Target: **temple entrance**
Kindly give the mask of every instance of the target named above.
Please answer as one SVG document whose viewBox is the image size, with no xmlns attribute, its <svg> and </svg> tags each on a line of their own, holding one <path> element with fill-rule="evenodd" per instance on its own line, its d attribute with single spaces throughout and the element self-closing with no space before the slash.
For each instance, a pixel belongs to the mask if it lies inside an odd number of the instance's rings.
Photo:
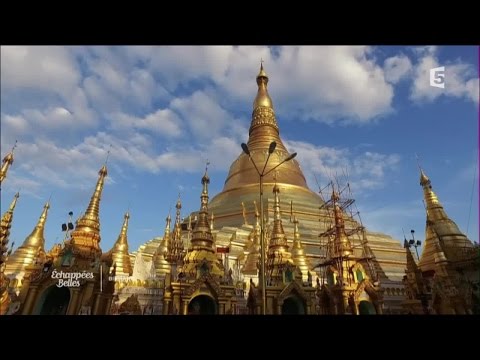
<svg viewBox="0 0 480 360">
<path fill-rule="evenodd" d="M 59 288 L 56 286 L 52 286 L 45 291 L 40 301 L 40 309 L 38 314 L 43 315 L 65 315 L 70 301 L 70 292 L 68 288 L 64 287 Z"/>
<path fill-rule="evenodd" d="M 304 315 L 306 314 L 304 302 L 297 296 L 291 296 L 287 298 L 283 301 L 282 308 L 282 315 Z"/>
<path fill-rule="evenodd" d="M 188 315 L 213 315 L 217 314 L 217 305 L 215 301 L 212 297 L 205 295 L 199 295 L 191 300 L 188 306 Z"/>
<path fill-rule="evenodd" d="M 375 308 L 371 302 L 367 301 L 363 300 L 365 301 L 360 301 L 359 305 L 358 306 L 359 314 L 362 315 L 367 315 L 376 314 L 376 312 Z"/>
</svg>

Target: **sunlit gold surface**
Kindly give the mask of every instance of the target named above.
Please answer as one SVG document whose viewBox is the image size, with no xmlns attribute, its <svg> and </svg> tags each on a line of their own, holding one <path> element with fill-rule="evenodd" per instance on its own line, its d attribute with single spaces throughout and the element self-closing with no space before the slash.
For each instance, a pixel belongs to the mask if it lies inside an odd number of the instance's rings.
<svg viewBox="0 0 480 360">
<path fill-rule="evenodd" d="M 345 225 L 342 211 L 337 203 L 339 199 L 338 195 L 333 191 L 332 197 L 334 208 L 335 228 L 336 226 L 335 237 L 333 243 L 332 257 L 347 257 L 353 254 L 352 246 L 346 234 L 345 229 Z"/>
<path fill-rule="evenodd" d="M 167 251 L 165 255 L 166 260 L 171 264 L 179 264 L 183 261 L 184 251 L 184 243 L 182 238 L 181 227 L 181 210 L 182 206 L 179 198 L 176 205 L 176 219 L 174 227 L 171 241 L 167 245 Z"/>
<path fill-rule="evenodd" d="M 24 272 L 26 267 L 35 264 L 37 261 L 41 263 L 45 257 L 45 252 L 44 245 L 45 247 L 44 231 L 46 220 L 47 220 L 48 210 L 50 206 L 48 202 L 44 206 L 42 213 L 35 227 L 31 233 L 22 244 L 7 261 L 5 273 L 9 276 L 14 276 L 22 272 Z"/>
<path fill-rule="evenodd" d="M 6 177 L 9 167 L 13 164 L 14 158 L 13 154 L 13 150 L 7 154 L 3 159 L 2 161 L 2 165 L 0 171 L 0 184 Z"/>
<path fill-rule="evenodd" d="M 17 201 L 19 197 L 18 191 L 14 196 L 14 198 L 11 203 L 8 210 L 4 213 L 1 219 L 0 228 L 0 270 L 3 274 L 3 264 L 5 263 L 9 240 L 10 230 L 12 223 L 14 210 L 16 206 Z"/>
<path fill-rule="evenodd" d="M 290 253 L 280 214 L 279 188 L 275 185 L 273 190 L 274 194 L 274 218 L 273 227 L 267 253 L 267 265 L 266 269 L 267 273 L 267 278 L 278 280 L 283 279 L 283 274 L 287 265 L 293 265 L 292 255 Z"/>
<path fill-rule="evenodd" d="M 98 255 L 101 251 L 99 244 L 101 239 L 100 232 L 99 209 L 101 199 L 101 195 L 103 190 L 105 179 L 107 175 L 107 169 L 105 164 L 99 171 L 99 177 L 97 181 L 96 187 L 85 214 L 77 220 L 75 229 L 71 235 L 71 244 L 76 251 L 87 256 L 91 256 Z"/>
<path fill-rule="evenodd" d="M 421 169 L 420 180 L 420 184 L 423 188 L 424 197 L 427 214 L 427 221 L 426 226 L 424 248 L 420 260 L 419 265 L 422 271 L 433 270 L 435 266 L 435 257 L 436 249 L 435 244 L 440 241 L 441 243 L 441 248 L 445 254 L 449 260 L 456 260 L 458 254 L 462 254 L 462 249 L 472 248 L 473 244 L 459 229 L 455 222 L 449 218 L 435 193 L 432 188 L 430 180 Z"/>
<path fill-rule="evenodd" d="M 17 192 L 7 211 L 3 215 L 1 219 L 0 228 L 0 315 L 4 315 L 7 311 L 11 301 L 10 295 L 8 291 L 10 280 L 6 277 L 4 273 L 5 269 L 5 261 L 7 260 L 8 252 L 8 247 L 11 224 L 12 224 L 13 214 L 17 201 L 19 197 L 19 193 Z"/>
<path fill-rule="evenodd" d="M 318 263 L 321 255 L 318 235 L 326 230 L 325 225 L 328 215 L 324 209 L 318 210 L 323 202 L 319 195 L 308 188 L 306 181 L 297 159 L 301 162 L 302 152 L 296 158 L 283 164 L 264 178 L 264 203 L 266 218 L 273 218 L 274 207 L 273 190 L 275 179 L 282 194 L 282 203 L 289 203 L 293 201 L 304 248 L 308 259 L 312 265 Z M 215 213 L 215 226 L 219 231 L 217 237 L 221 237 L 225 230 L 225 236 L 234 228 L 241 229 L 246 220 L 254 222 L 254 211 L 253 202 L 259 200 L 259 178 L 253 164 L 247 155 L 242 152 L 239 145 L 239 157 L 232 163 L 222 191 L 213 198 L 209 205 L 209 209 Z M 274 167 L 289 155 L 279 135 L 279 129 L 272 103 L 264 98 L 267 83 L 260 79 L 265 86 L 259 86 L 257 96 L 254 105 L 249 133 L 248 147 L 256 164 L 262 167 L 268 155 L 268 147 L 272 141 L 276 141 L 277 145 L 275 150 L 269 160 L 266 171 Z M 400 283 L 404 274 L 405 264 L 405 251 L 398 241 L 384 234 L 367 231 L 368 243 L 381 269 L 380 274 L 384 282 Z M 293 240 L 294 226 L 288 220 L 287 216 L 282 215 L 284 231 L 289 242 Z M 350 224 L 353 220 L 344 213 L 344 221 Z M 245 203 L 245 209 L 242 213 L 241 202 Z M 237 235 L 237 241 L 246 241 Z M 238 251 L 243 253 L 243 247 L 238 247 Z M 237 251 L 235 245 L 231 251 Z M 266 228 L 270 231 L 271 223 Z"/>
<path fill-rule="evenodd" d="M 256 223 L 254 202 L 259 200 L 259 176 L 248 156 L 242 152 L 239 144 L 239 156 L 232 164 L 222 190 L 208 203 L 208 210 L 215 215 L 214 233 L 217 246 L 229 247 L 229 266 L 233 268 L 239 262 L 244 275 L 256 279 L 258 257 L 255 253 L 258 245 L 254 245 L 254 232 L 249 224 Z M 264 177 L 264 213 L 267 242 L 272 232 L 274 223 L 274 199 L 273 188 L 276 182 L 281 194 L 282 203 L 288 204 L 293 201 L 295 205 L 295 214 L 298 221 L 297 230 L 301 235 L 301 244 L 308 264 L 312 266 L 318 264 L 322 256 L 318 235 L 326 230 L 325 225 L 330 216 L 325 209 L 319 210 L 323 202 L 319 195 L 309 189 L 297 159 L 301 162 L 302 152 L 296 159 L 286 162 Z M 282 142 L 272 100 L 268 94 L 267 76 L 263 66 L 257 79 L 257 95 L 254 102 L 249 132 L 248 147 L 252 157 L 261 171 L 268 155 L 268 149 L 272 141 L 276 141 L 276 149 L 270 157 L 265 172 L 277 165 L 290 155 Z M 398 241 L 384 234 L 367 231 L 368 244 L 378 262 L 379 273 L 382 283 L 400 287 L 405 268 L 405 251 Z M 287 244 L 293 252 L 295 227 L 284 208 L 280 213 Z M 160 243 L 159 237 L 139 247 L 138 252 L 148 259 L 152 257 Z M 181 236 L 185 244 L 190 244 L 192 238 L 190 230 L 183 230 Z M 200 212 L 193 212 L 184 222 L 184 227 L 192 218 L 200 224 Z M 350 229 L 358 226 L 349 216 L 343 214 L 344 221 Z M 214 261 L 214 252 L 197 250 L 198 257 L 207 255 Z M 361 257 L 362 250 L 357 241 L 353 243 L 355 255 Z M 201 238 L 202 247 L 210 243 L 210 239 Z M 314 282 L 318 269 L 310 269 Z M 196 266 L 189 265 L 192 272 Z M 218 177 L 211 180 L 218 183 Z M 167 297 L 174 296 L 172 291 Z M 271 313 L 279 311 L 270 309 Z"/>
<path fill-rule="evenodd" d="M 170 265 L 166 258 L 167 253 L 169 248 L 171 248 L 171 228 L 170 230 L 171 222 L 171 218 L 170 213 L 166 219 L 166 224 L 163 238 L 158 247 L 155 254 L 153 259 L 156 272 L 157 276 L 158 275 L 170 274 Z"/>
<path fill-rule="evenodd" d="M 301 241 L 300 233 L 298 227 L 298 220 L 294 216 L 293 222 L 294 226 L 293 243 L 291 251 L 292 257 L 294 263 L 300 270 L 302 274 L 302 279 L 307 280 L 309 271 L 311 267 L 306 256 L 305 250 Z"/>
<path fill-rule="evenodd" d="M 191 244 L 184 259 L 183 272 L 188 276 L 196 277 L 197 270 L 199 270 L 200 263 L 205 261 L 210 268 L 209 273 L 219 277 L 224 276 L 224 270 L 222 265 L 216 255 L 211 231 L 208 220 L 208 185 L 210 180 L 206 171 L 202 179 L 203 188 L 201 196 L 201 208 L 198 216 L 198 220 L 193 230 Z"/>
<path fill-rule="evenodd" d="M 129 276 L 133 273 L 128 248 L 128 239 L 127 235 L 128 227 L 128 223 L 130 216 L 128 212 L 124 216 L 124 220 L 120 234 L 117 239 L 113 247 L 110 251 L 112 259 L 112 263 L 115 267 L 116 275 L 125 275 Z"/>
</svg>

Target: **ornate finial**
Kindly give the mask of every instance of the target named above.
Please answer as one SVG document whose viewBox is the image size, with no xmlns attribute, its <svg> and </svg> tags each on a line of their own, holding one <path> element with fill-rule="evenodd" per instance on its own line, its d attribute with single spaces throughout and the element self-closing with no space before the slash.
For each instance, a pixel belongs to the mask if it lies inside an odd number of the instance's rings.
<svg viewBox="0 0 480 360">
<path fill-rule="evenodd" d="M 107 152 L 106 158 L 104 164 L 105 165 L 107 165 L 111 151 L 112 147 L 112 143 L 111 145 L 110 143 L 109 148 Z"/>
<path fill-rule="evenodd" d="M 273 109 L 273 104 L 271 99 L 268 93 L 267 86 L 269 79 L 264 69 L 263 64 L 263 59 L 262 59 L 259 73 L 256 79 L 258 87 L 258 91 L 253 106 L 253 111 L 259 107 L 264 107 L 268 108 Z"/>
<path fill-rule="evenodd" d="M 268 77 L 265 71 L 264 70 L 263 63 L 264 61 L 262 57 L 261 59 L 261 65 L 259 74 L 257 76 L 257 80 L 258 82 L 258 78 L 265 78 L 267 83 L 268 83 Z"/>
<path fill-rule="evenodd" d="M 431 183 L 429 178 L 426 175 L 423 169 L 420 164 L 420 159 L 416 152 L 415 154 L 417 165 L 420 171 L 420 185 L 423 186 L 430 186 Z"/>
<path fill-rule="evenodd" d="M 207 212 L 208 202 L 209 197 L 208 194 L 208 185 L 210 181 L 208 174 L 208 165 L 210 164 L 207 159 L 205 173 L 201 181 L 203 188 L 201 196 L 201 211 L 203 211 Z"/>
<path fill-rule="evenodd" d="M 181 196 L 180 192 L 179 192 L 176 204 L 177 213 L 182 207 L 181 200 Z"/>
</svg>

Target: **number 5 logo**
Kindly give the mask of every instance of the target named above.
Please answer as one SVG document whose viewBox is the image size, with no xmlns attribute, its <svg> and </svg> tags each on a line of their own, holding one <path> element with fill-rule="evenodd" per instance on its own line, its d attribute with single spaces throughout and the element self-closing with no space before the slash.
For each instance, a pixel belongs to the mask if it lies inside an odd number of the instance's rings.
<svg viewBox="0 0 480 360">
<path fill-rule="evenodd" d="M 430 69 L 430 86 L 435 87 L 441 88 L 445 88 L 445 67 L 443 66 L 439 67 Z"/>
</svg>

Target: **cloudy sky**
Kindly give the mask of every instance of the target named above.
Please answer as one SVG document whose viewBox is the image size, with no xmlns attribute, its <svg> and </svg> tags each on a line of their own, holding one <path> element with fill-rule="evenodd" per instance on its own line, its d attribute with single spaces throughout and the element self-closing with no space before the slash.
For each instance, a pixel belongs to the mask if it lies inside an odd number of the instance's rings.
<svg viewBox="0 0 480 360">
<path fill-rule="evenodd" d="M 479 88 L 477 47 L 233 47 L 229 46 L 195 47 L 1 47 L 1 151 L 2 159 L 18 139 L 14 162 L 2 187 L 1 204 L 3 214 L 16 191 L 21 193 L 14 217 L 11 239 L 18 246 L 32 230 L 47 199 L 51 197 L 51 207 L 46 228 L 47 249 L 62 239 L 61 224 L 73 210 L 75 219 L 85 210 L 101 167 L 110 147 L 109 174 L 101 205 L 102 250 L 109 250 L 119 234 L 125 210 L 130 209 L 129 243 L 131 252 L 153 237 L 163 234 L 165 219 L 181 191 L 184 215 L 199 208 L 202 173 L 206 159 L 210 160 L 211 197 L 221 190 L 230 164 L 241 152 L 240 143 L 247 140 L 253 100 L 257 89 L 255 81 L 261 57 L 270 78 L 269 91 L 273 100 L 282 137 L 289 150 L 298 152 L 298 158 L 312 190 L 318 190 L 314 176 L 324 185 L 330 177 L 348 170 L 351 186 L 364 222 L 369 229 L 403 239 L 402 230 L 416 229 L 417 238 L 424 239 L 425 215 L 415 153 L 432 181 L 433 187 L 449 214 L 472 240 L 478 241 L 478 122 Z M 429 68 L 446 66 L 444 89 L 429 87 Z"/>
</svg>

